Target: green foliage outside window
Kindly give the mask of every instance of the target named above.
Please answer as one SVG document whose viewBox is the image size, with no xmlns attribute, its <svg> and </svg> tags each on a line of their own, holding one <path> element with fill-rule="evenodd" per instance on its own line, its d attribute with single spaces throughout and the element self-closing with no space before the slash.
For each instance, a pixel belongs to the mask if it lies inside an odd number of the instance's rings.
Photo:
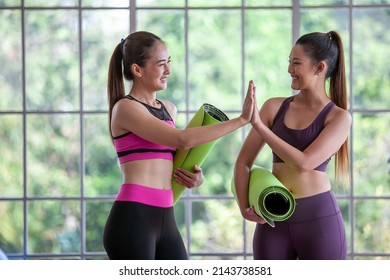
<svg viewBox="0 0 390 280">
<path fill-rule="evenodd" d="M 108 133 L 106 95 L 106 79 L 108 63 L 114 46 L 129 33 L 129 12 L 126 8 L 95 10 L 81 10 L 81 17 L 77 9 L 25 10 L 24 37 L 22 41 L 22 15 L 20 9 L 6 9 L 7 1 L 0 1 L 0 33 L 4 39 L 0 47 L 0 149 L 0 248 L 13 257 L 50 258 L 105 258 L 102 241 L 104 225 L 113 200 L 122 180 L 117 158 Z M 286 68 L 292 43 L 292 9 L 283 6 L 276 9 L 251 8 L 244 11 L 244 18 L 240 8 L 223 10 L 214 9 L 172 10 L 145 9 L 137 10 L 137 29 L 153 31 L 166 42 L 172 57 L 171 72 L 168 82 L 168 89 L 158 94 L 158 98 L 172 101 L 179 108 L 177 126 L 183 128 L 201 104 L 207 102 L 216 106 L 232 118 L 240 112 L 243 98 L 249 79 L 256 80 L 259 106 L 269 97 L 291 95 L 290 78 Z M 390 34 L 387 30 L 390 23 L 390 8 L 355 8 L 352 12 L 353 35 L 349 33 L 349 8 L 317 9 L 302 8 L 300 16 L 300 32 L 339 30 L 344 39 L 349 87 L 352 97 L 349 103 L 354 122 L 351 132 L 352 185 L 342 189 L 336 188 L 347 229 L 349 250 L 357 258 L 390 258 L 390 233 L 389 228 L 390 204 L 388 198 L 390 191 L 390 136 L 389 132 L 390 114 L 390 70 L 386 59 L 389 55 Z M 244 222 L 230 192 L 230 184 L 235 160 L 245 136 L 250 129 L 250 125 L 220 139 L 202 166 L 205 177 L 205 183 L 197 189 L 186 191 L 175 209 L 176 219 L 192 259 L 234 259 L 251 258 L 251 243 L 254 223 Z M 257 164 L 271 169 L 271 151 L 267 145 L 256 160 Z M 249 5 L 256 7 L 256 1 L 250 1 Z M 332 161 L 328 171 L 332 176 Z"/>
</svg>

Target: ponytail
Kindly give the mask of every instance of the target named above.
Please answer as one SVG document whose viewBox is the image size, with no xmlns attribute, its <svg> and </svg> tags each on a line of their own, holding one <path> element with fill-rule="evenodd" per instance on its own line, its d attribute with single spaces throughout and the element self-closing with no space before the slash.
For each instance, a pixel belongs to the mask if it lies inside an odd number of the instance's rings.
<svg viewBox="0 0 390 280">
<path fill-rule="evenodd" d="M 344 49 L 342 41 L 340 35 L 335 31 L 330 31 L 328 34 L 333 42 L 338 46 L 338 58 L 336 62 L 334 71 L 330 76 L 330 97 L 333 102 L 339 107 L 347 111 L 347 96 L 346 79 L 345 68 Z M 348 138 L 347 138 L 338 151 L 335 156 L 335 179 L 336 183 L 341 182 L 345 185 L 349 184 L 350 178 L 350 163 L 349 159 Z"/>
<path fill-rule="evenodd" d="M 113 140 L 111 126 L 112 112 L 113 108 L 117 101 L 121 100 L 125 95 L 125 89 L 122 71 L 122 65 L 123 57 L 121 47 L 122 49 L 122 44 L 120 43 L 115 48 L 110 60 L 108 74 L 108 82 L 107 89 L 109 109 L 109 122 L 108 122 L 111 139 Z"/>
</svg>

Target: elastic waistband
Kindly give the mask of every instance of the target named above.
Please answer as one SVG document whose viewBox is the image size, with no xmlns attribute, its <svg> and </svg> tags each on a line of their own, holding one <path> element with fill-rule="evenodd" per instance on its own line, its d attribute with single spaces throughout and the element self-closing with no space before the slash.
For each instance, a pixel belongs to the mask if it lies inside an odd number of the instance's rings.
<svg viewBox="0 0 390 280">
<path fill-rule="evenodd" d="M 142 203 L 147 205 L 161 207 L 166 208 L 174 206 L 173 193 L 172 189 L 165 190 L 163 189 L 157 189 L 140 185 L 134 184 L 122 184 L 119 192 L 116 197 L 115 201 L 128 201 Z"/>
<path fill-rule="evenodd" d="M 335 215 L 341 212 L 335 197 L 331 191 L 327 191 L 313 196 L 302 198 L 296 199 L 296 207 L 294 213 L 286 222 L 300 222 L 318 219 L 323 217 Z"/>
</svg>

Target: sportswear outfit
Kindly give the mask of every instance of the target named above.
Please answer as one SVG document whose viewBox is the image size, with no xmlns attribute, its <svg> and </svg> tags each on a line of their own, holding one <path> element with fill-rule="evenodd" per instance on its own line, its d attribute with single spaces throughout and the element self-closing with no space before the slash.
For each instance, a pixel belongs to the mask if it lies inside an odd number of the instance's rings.
<svg viewBox="0 0 390 280">
<path fill-rule="evenodd" d="M 308 197 L 296 199 L 296 209 L 290 218 L 285 221 L 275 222 L 274 229 L 267 224 L 257 224 L 256 227 L 253 240 L 253 249 L 254 259 L 278 259 L 282 260 L 291 259 L 346 259 L 346 237 L 343 219 L 339 207 L 333 194 L 329 191 Z M 279 137 L 291 145 L 302 151 L 303 151 L 316 139 L 323 129 L 327 115 L 335 105 L 333 102 L 329 102 L 323 109 L 316 118 L 307 128 L 300 130 L 288 128 L 285 124 L 284 119 L 290 103 L 294 99 L 294 95 L 285 99 L 275 117 L 271 130 Z M 330 158 L 314 169 L 320 172 L 326 172 L 326 168 Z M 273 162 L 283 162 L 274 152 L 273 154 Z"/>
<path fill-rule="evenodd" d="M 172 189 L 158 189 L 135 184 L 122 184 L 113 204 L 104 229 L 103 243 L 109 259 L 123 260 L 128 259 L 151 260 L 171 260 L 188 259 L 187 251 L 175 221 L 173 206 L 174 205 Z M 176 148 L 159 145 L 146 140 L 131 132 L 113 138 L 120 165 L 134 160 L 157 159 L 164 159 L 172 162 Z M 174 122 L 162 102 L 156 100 L 161 104 L 161 108 L 156 108 L 140 101 L 129 95 L 125 98 L 138 102 L 147 108 L 153 116 L 175 127 Z"/>
</svg>

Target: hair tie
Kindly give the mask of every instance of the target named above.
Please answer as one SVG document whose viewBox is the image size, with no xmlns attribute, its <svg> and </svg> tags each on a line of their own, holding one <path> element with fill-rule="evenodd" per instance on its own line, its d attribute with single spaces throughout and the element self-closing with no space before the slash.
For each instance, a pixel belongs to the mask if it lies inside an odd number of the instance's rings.
<svg viewBox="0 0 390 280">
<path fill-rule="evenodd" d="M 126 40 L 122 38 L 120 44 L 121 50 L 122 56 L 123 54 L 124 47 L 125 41 Z"/>
<path fill-rule="evenodd" d="M 329 40 L 332 40 L 332 36 L 330 32 L 328 32 L 327 35 L 329 36 Z"/>
</svg>

